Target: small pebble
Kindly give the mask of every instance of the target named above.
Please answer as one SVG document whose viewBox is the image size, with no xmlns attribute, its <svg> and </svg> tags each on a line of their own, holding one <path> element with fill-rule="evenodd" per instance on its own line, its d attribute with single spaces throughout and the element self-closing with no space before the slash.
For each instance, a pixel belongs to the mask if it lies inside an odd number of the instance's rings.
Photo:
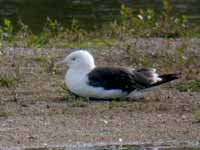
<svg viewBox="0 0 200 150">
<path fill-rule="evenodd" d="M 184 115 L 183 115 L 180 117 L 184 120 L 188 118 Z"/>
<path fill-rule="evenodd" d="M 108 121 L 107 120 L 103 120 L 104 123 L 107 124 L 108 124 Z"/>
</svg>

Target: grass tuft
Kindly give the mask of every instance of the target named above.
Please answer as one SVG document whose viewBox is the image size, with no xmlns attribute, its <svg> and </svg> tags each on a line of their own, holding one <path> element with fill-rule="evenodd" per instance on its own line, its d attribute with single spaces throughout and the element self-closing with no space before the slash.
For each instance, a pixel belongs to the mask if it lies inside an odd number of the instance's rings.
<svg viewBox="0 0 200 150">
<path fill-rule="evenodd" d="M 176 84 L 176 89 L 182 92 L 192 91 L 193 92 L 200 92 L 200 80 L 194 80 L 188 83 L 180 83 Z"/>
<path fill-rule="evenodd" d="M 18 78 L 16 76 L 10 75 L 0 75 L 0 86 L 7 87 L 15 87 L 16 86 L 18 82 Z"/>
<path fill-rule="evenodd" d="M 200 110 L 199 110 L 195 112 L 194 115 L 197 122 L 200 123 Z"/>
</svg>

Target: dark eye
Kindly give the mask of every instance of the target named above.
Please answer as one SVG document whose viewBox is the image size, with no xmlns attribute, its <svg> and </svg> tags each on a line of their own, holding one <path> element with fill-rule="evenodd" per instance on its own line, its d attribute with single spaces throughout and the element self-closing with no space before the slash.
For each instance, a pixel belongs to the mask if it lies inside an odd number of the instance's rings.
<svg viewBox="0 0 200 150">
<path fill-rule="evenodd" d="M 72 60 L 75 61 L 76 59 L 77 58 L 73 57 Z"/>
</svg>

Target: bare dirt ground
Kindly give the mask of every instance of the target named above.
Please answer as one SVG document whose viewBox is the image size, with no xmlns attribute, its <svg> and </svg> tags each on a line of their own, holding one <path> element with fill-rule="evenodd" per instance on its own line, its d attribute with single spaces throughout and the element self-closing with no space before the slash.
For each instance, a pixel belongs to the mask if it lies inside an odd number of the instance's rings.
<svg viewBox="0 0 200 150">
<path fill-rule="evenodd" d="M 53 48 L 39 49 L 17 48 L 7 48 L 0 49 L 0 75 L 9 76 L 12 80 L 7 79 L 0 87 L 0 149 L 13 149 L 23 147 L 40 147 L 71 144 L 92 143 L 132 143 L 136 142 L 147 143 L 165 143 L 176 144 L 191 145 L 190 141 L 200 145 L 200 125 L 196 120 L 194 116 L 194 111 L 200 109 L 200 93 L 191 91 L 181 92 L 175 88 L 175 83 L 169 84 L 147 94 L 143 100 L 139 101 L 130 100 L 124 101 L 96 101 L 70 100 L 66 93 L 62 88 L 64 75 L 66 70 L 65 66 L 56 66 L 55 62 L 61 59 L 66 55 L 70 53 L 74 49 L 57 49 Z M 200 46 L 200 39 L 166 39 L 135 39 L 133 43 L 137 44 L 135 47 L 145 53 L 149 53 L 159 49 L 172 52 L 176 49 L 181 47 L 187 43 L 187 50 L 195 52 L 195 57 L 199 58 Z M 96 60 L 96 64 L 101 65 L 117 65 L 135 67 L 134 60 L 130 61 L 125 53 L 123 48 L 110 47 L 100 50 L 90 49 Z M 195 74 L 190 75 L 190 79 L 185 77 L 176 82 L 185 82 L 194 78 L 199 80 L 199 70 L 200 62 L 194 65 Z M 176 71 L 181 68 L 183 73 L 190 68 L 184 67 L 176 68 L 176 65 L 172 65 L 166 71 Z"/>
</svg>

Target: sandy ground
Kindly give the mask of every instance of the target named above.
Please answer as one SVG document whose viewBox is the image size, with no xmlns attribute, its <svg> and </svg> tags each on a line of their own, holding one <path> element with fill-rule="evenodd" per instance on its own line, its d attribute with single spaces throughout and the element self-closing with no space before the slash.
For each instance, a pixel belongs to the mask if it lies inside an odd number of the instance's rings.
<svg viewBox="0 0 200 150">
<path fill-rule="evenodd" d="M 19 77 L 20 79 L 8 87 L 4 86 L 0 86 L 0 149 L 15 149 L 25 147 L 40 147 L 60 145 L 90 143 L 132 143 L 136 142 L 147 143 L 165 143 L 179 145 L 187 145 L 200 144 L 200 125 L 196 120 L 194 116 L 194 111 L 200 109 L 200 93 L 191 91 L 183 92 L 178 91 L 175 87 L 176 82 L 169 84 L 147 94 L 143 100 L 111 101 L 87 101 L 71 99 L 61 87 L 66 69 L 64 66 L 55 66 L 54 62 L 61 59 L 74 49 L 37 49 L 15 48 L 2 48 L 0 51 L 0 73 Z M 145 53 L 152 52 L 157 49 L 168 50 L 172 51 L 186 43 L 188 51 L 193 51 L 199 59 L 200 45 L 200 39 L 194 39 L 190 40 L 184 39 L 170 39 L 166 40 L 162 39 L 136 39 L 132 41 L 137 43 L 136 47 Z M 123 48 L 110 47 L 103 50 L 98 50 L 92 49 L 90 50 L 94 55 L 99 65 L 117 65 L 134 67 L 135 64 L 128 60 L 128 56 L 124 54 Z M 172 66 L 170 71 L 176 71 L 177 68 Z M 180 80 L 177 82 L 187 82 L 186 78 Z M 192 75 L 198 78 L 199 74 Z M 194 66 L 199 66 L 200 63 Z"/>
</svg>

